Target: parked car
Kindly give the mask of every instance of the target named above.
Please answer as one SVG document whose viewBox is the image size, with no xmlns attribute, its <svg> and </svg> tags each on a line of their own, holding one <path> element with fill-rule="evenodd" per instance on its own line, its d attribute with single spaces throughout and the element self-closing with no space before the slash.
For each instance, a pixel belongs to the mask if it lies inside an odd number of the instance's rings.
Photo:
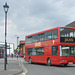
<svg viewBox="0 0 75 75">
<path fill-rule="evenodd" d="M 24 54 L 19 54 L 20 57 L 24 57 Z"/>
</svg>

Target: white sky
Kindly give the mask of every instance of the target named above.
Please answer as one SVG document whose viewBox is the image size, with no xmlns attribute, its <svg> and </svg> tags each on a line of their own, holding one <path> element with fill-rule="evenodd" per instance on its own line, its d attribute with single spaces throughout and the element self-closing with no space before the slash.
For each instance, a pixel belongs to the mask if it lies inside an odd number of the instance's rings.
<svg viewBox="0 0 75 75">
<path fill-rule="evenodd" d="M 14 43 L 16 46 L 17 42 L 17 37 L 16 39 L 15 35 L 19 36 L 19 40 L 25 40 L 25 36 L 33 33 L 45 30 L 56 27 L 60 26 L 64 26 L 74 21 L 75 21 L 75 0 L 0 0 L 0 42 L 4 42 L 5 38 L 4 39 L 5 28 L 4 30 L 5 24 L 4 22 L 5 16 L 3 5 L 5 5 L 6 1 L 9 6 L 9 9 L 7 14 L 8 14 L 7 30 L 7 42 L 10 43 Z"/>
</svg>

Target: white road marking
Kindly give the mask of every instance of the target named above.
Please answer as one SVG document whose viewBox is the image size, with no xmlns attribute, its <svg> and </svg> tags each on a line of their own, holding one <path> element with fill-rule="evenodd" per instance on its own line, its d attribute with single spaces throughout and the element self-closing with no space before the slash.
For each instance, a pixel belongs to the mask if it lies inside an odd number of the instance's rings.
<svg viewBox="0 0 75 75">
<path fill-rule="evenodd" d="M 27 75 L 24 73 L 22 73 L 22 75 Z"/>
</svg>

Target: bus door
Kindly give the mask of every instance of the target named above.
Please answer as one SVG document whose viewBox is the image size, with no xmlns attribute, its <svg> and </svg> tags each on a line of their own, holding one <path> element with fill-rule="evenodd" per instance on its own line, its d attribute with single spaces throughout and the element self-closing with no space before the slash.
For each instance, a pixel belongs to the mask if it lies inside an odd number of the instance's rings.
<svg viewBox="0 0 75 75">
<path fill-rule="evenodd" d="M 36 52 L 37 56 L 38 62 L 43 63 L 44 59 L 44 47 L 41 47 L 37 48 Z"/>
<path fill-rule="evenodd" d="M 59 60 L 58 56 L 59 58 L 58 54 L 59 55 L 58 53 L 60 52 L 58 52 L 59 50 L 58 46 L 52 46 L 52 50 L 51 63 L 54 64 L 58 64 Z"/>
</svg>

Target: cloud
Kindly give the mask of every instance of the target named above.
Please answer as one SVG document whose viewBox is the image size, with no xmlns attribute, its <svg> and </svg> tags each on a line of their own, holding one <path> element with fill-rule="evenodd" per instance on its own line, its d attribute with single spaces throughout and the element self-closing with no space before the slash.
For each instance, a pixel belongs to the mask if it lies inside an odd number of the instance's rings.
<svg viewBox="0 0 75 75">
<path fill-rule="evenodd" d="M 8 5 L 9 5 L 8 18 L 8 35 L 7 33 L 8 37 L 7 35 L 8 42 L 11 42 L 16 43 L 15 41 L 16 39 L 15 35 L 17 35 L 21 38 L 18 39 L 22 40 L 25 39 L 25 36 L 33 33 L 45 30 L 59 26 L 64 26 L 69 23 L 75 20 L 75 12 L 74 14 L 75 8 L 75 3 L 74 5 L 75 1 L 74 0 L 68 1 L 70 0 L 18 0 L 20 1 L 16 0 L 7 0 Z M 0 11 L 3 11 L 1 12 L 0 13 L 0 37 L 1 37 L 0 41 L 3 40 L 5 39 L 3 39 L 4 35 L 4 11 L 3 6 L 6 1 L 6 0 L 0 0 Z"/>
</svg>

